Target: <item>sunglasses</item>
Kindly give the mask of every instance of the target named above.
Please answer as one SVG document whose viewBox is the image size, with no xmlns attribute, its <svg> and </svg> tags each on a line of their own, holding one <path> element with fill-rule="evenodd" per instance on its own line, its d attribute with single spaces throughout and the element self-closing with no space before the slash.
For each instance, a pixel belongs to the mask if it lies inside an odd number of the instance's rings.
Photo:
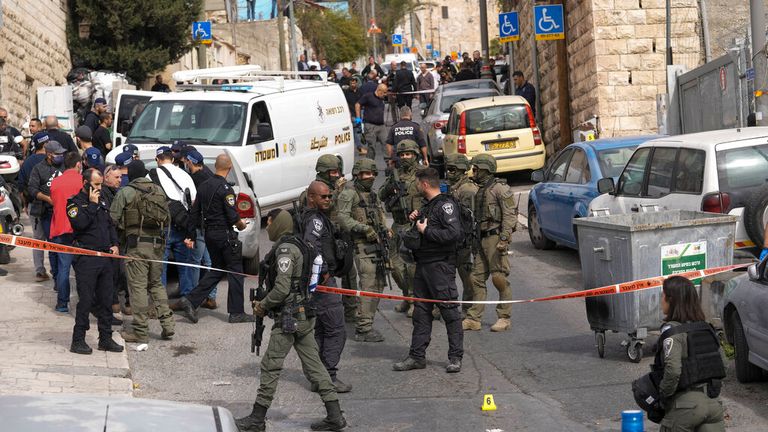
<svg viewBox="0 0 768 432">
<path fill-rule="evenodd" d="M 331 194 L 322 194 L 318 196 L 320 197 L 320 198 L 328 200 L 332 199 L 333 195 Z"/>
</svg>

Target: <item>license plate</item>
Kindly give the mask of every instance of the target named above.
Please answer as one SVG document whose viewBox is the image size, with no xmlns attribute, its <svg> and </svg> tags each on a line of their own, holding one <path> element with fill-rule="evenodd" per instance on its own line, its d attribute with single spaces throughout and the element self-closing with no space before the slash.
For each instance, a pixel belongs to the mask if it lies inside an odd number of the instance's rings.
<svg viewBox="0 0 768 432">
<path fill-rule="evenodd" d="M 513 141 L 505 141 L 501 142 L 497 142 L 488 144 L 486 144 L 486 150 L 488 151 L 501 150 L 509 149 L 513 149 L 516 147 L 516 143 Z"/>
</svg>

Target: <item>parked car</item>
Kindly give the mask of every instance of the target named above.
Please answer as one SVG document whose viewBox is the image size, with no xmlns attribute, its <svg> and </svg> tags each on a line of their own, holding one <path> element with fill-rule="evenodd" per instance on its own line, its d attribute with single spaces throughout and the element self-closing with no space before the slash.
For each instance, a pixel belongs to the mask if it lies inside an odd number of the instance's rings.
<svg viewBox="0 0 768 432">
<path fill-rule="evenodd" d="M 597 186 L 598 180 L 605 177 L 618 178 L 625 164 L 639 144 L 659 136 L 615 137 L 571 144 L 555 155 L 545 169 L 533 171 L 531 177 L 533 181 L 538 182 L 530 191 L 528 201 L 528 229 L 530 240 L 537 249 L 549 249 L 558 244 L 577 249 L 578 245 L 573 219 L 589 216 L 589 203 L 599 195 Z"/>
<path fill-rule="evenodd" d="M 722 316 L 725 334 L 727 339 L 735 348 L 735 366 L 737 379 L 744 383 L 759 380 L 768 372 L 768 316 L 765 312 L 768 308 L 768 259 L 748 267 L 747 275 L 739 276 L 733 280 L 732 288 L 726 290 L 723 299 L 723 307 Z"/>
<path fill-rule="evenodd" d="M 490 79 L 483 78 L 479 79 L 467 80 L 461 81 L 444 84 L 441 87 L 443 91 L 463 89 L 496 89 L 501 93 L 502 90 L 499 86 L 495 81 Z"/>
<path fill-rule="evenodd" d="M 493 88 L 452 88 L 444 85 L 439 87 L 426 109 L 422 110 L 422 117 L 421 124 L 426 136 L 428 151 L 431 165 L 434 165 L 437 169 L 442 169 L 443 163 L 443 139 L 444 135 L 442 129 L 447 123 L 451 109 L 455 103 L 459 102 L 483 97 L 496 96 L 500 96 L 501 92 Z"/>
<path fill-rule="evenodd" d="M 465 154 L 470 158 L 481 153 L 487 153 L 496 158 L 498 173 L 526 170 L 534 170 L 542 168 L 545 162 L 545 148 L 530 106 L 524 98 L 517 96 L 494 96 L 463 101 L 457 103 L 452 107 L 448 123 L 442 130 L 444 134 L 443 147 L 445 155 L 459 153 Z"/>
<path fill-rule="evenodd" d="M 610 178 L 601 179 L 597 187 L 602 195 L 594 199 L 590 205 L 590 211 L 616 214 L 645 211 L 650 208 L 693 210 L 727 214 L 738 216 L 735 243 L 735 248 L 752 250 L 757 245 L 762 245 L 765 224 L 768 219 L 768 186 L 765 181 L 768 170 L 768 127 L 751 127 L 750 128 L 722 130 L 659 138 L 640 145 L 629 160 L 617 182 Z"/>
</svg>

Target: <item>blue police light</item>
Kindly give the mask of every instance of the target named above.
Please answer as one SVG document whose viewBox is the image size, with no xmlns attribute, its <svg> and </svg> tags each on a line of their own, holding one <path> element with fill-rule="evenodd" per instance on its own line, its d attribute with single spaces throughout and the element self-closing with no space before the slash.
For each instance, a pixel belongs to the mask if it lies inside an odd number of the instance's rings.
<svg viewBox="0 0 768 432">
<path fill-rule="evenodd" d="M 254 87 L 251 85 L 225 85 L 221 87 L 222 92 L 223 91 L 248 91 L 252 89 Z"/>
<path fill-rule="evenodd" d="M 626 410 L 622 412 L 622 423 L 621 432 L 644 432 L 644 420 L 643 411 L 637 410 Z"/>
</svg>

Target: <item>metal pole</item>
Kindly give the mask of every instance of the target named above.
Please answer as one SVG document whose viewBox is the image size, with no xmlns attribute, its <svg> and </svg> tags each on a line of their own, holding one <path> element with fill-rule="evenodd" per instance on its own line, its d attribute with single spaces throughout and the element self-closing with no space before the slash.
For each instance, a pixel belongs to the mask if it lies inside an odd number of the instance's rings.
<svg viewBox="0 0 768 432">
<path fill-rule="evenodd" d="M 537 42 L 532 34 L 531 38 L 532 42 L 532 59 L 533 73 L 535 78 L 536 106 L 536 111 L 535 116 L 537 124 L 541 124 L 541 110 L 540 83 Z"/>
<path fill-rule="evenodd" d="M 707 4 L 706 0 L 700 0 L 700 4 L 702 20 L 702 28 L 704 45 L 705 53 L 705 61 L 710 62 L 712 57 L 710 37 L 708 21 Z"/>
<path fill-rule="evenodd" d="M 483 60 L 487 65 L 488 62 L 489 49 L 488 32 L 487 5 L 487 0 L 480 0 L 480 21 L 481 49 L 481 53 Z"/>
<path fill-rule="evenodd" d="M 378 49 L 377 51 L 378 39 L 379 38 L 378 34 L 374 33 L 372 37 L 373 39 L 373 49 L 374 61 L 378 63 Z M 375 0 L 371 0 L 370 5 L 371 3 L 371 18 L 375 19 Z"/>
<path fill-rule="evenodd" d="M 508 66 L 508 83 L 510 91 L 510 95 L 514 94 L 513 80 L 514 66 L 514 50 L 512 42 L 508 42 L 508 62 L 507 60 Z"/>
<path fill-rule="evenodd" d="M 666 0 L 666 62 L 667 66 L 672 65 L 673 63 L 672 51 L 671 42 L 671 0 Z"/>
<path fill-rule="evenodd" d="M 752 48 L 753 66 L 755 70 L 755 76 L 754 87 L 756 91 L 759 90 L 765 91 L 767 89 L 766 82 L 766 74 L 768 70 L 766 59 L 766 34 L 765 5 L 763 0 L 750 0 L 750 23 L 752 42 Z M 756 97 L 756 107 L 755 111 L 757 126 L 768 126 L 768 95 Z"/>
<path fill-rule="evenodd" d="M 277 0 L 277 9 L 278 13 L 276 21 L 278 28 L 279 54 L 279 66 L 282 71 L 288 70 L 288 63 L 286 60 L 285 38 L 284 17 L 284 0 Z"/>
<path fill-rule="evenodd" d="M 294 71 L 298 71 L 298 57 L 296 35 L 296 24 L 294 10 L 294 0 L 289 0 L 289 5 L 290 37 L 290 70 Z"/>
</svg>

